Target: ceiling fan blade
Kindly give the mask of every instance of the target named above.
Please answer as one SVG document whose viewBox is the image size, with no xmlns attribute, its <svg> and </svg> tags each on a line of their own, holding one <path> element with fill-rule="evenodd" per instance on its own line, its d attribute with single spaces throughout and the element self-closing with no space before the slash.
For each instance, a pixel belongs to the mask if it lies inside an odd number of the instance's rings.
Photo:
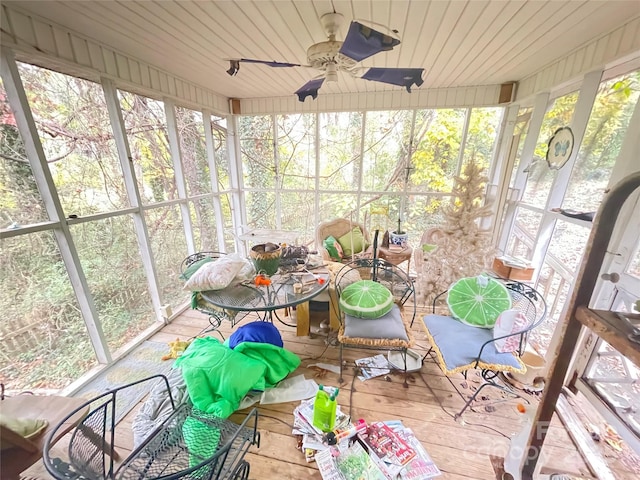
<svg viewBox="0 0 640 480">
<path fill-rule="evenodd" d="M 352 21 L 349 28 L 347 35 L 339 52 L 340 53 L 356 61 L 360 61 L 380 52 L 391 50 L 401 43 L 399 39 L 383 33 L 356 21 Z"/>
<path fill-rule="evenodd" d="M 412 85 L 421 86 L 423 83 L 422 75 L 425 70 L 422 68 L 370 68 L 363 74 L 359 77 L 368 80 L 391 84 L 405 87 L 410 93 Z"/>
<path fill-rule="evenodd" d="M 311 80 L 297 90 L 295 93 L 297 95 L 300 102 L 304 102 L 307 96 L 311 96 L 314 100 L 317 98 L 318 92 L 322 85 L 325 79 L 322 77 Z"/>
<path fill-rule="evenodd" d="M 272 67 L 298 67 L 304 65 L 285 62 L 267 61 L 263 60 L 249 59 L 242 58 L 238 60 L 239 62 L 263 64 Z"/>
</svg>

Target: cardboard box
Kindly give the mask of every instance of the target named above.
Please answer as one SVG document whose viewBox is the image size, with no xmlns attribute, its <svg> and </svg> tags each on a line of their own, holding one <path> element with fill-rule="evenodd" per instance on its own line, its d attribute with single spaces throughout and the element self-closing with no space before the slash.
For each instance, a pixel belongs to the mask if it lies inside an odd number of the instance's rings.
<svg viewBox="0 0 640 480">
<path fill-rule="evenodd" d="M 496 274 L 503 278 L 522 281 L 527 281 L 532 279 L 534 270 L 532 267 L 519 268 L 511 266 L 505 265 L 502 259 L 498 258 L 494 258 L 493 262 L 492 269 Z"/>
</svg>

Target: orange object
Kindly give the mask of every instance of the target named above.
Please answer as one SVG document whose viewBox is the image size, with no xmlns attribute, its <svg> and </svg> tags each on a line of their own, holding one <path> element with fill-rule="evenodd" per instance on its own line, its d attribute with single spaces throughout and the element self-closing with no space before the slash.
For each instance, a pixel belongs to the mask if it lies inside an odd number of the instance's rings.
<svg viewBox="0 0 640 480">
<path fill-rule="evenodd" d="M 517 407 L 518 412 L 523 413 L 527 412 L 526 411 L 526 407 L 521 403 L 519 403 L 518 402 Z"/>
<path fill-rule="evenodd" d="M 262 286 L 260 285 L 268 286 L 272 283 L 271 282 L 269 278 L 262 274 L 255 276 L 254 282 L 256 286 Z"/>
<path fill-rule="evenodd" d="M 318 278 L 318 283 L 321 285 L 325 283 L 325 279 L 323 278 Z"/>
</svg>

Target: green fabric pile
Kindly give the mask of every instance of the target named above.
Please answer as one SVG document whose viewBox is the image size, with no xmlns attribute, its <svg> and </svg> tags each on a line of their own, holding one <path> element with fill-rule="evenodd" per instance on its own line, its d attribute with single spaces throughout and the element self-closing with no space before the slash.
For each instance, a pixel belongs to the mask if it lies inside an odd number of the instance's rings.
<svg viewBox="0 0 640 480">
<path fill-rule="evenodd" d="M 233 350 L 212 337 L 196 338 L 174 365 L 181 368 L 190 398 L 194 406 L 204 412 L 211 413 L 221 418 L 227 418 L 238 408 L 242 399 L 251 390 L 261 391 L 276 384 L 285 378 L 299 366 L 300 360 L 298 356 L 280 347 L 265 343 L 244 342 L 237 345 Z"/>
</svg>

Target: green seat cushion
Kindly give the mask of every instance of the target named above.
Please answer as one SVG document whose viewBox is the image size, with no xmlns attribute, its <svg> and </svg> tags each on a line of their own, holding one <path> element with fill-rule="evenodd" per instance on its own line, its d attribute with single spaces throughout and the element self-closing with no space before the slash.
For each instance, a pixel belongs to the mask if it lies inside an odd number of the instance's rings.
<svg viewBox="0 0 640 480">
<path fill-rule="evenodd" d="M 329 254 L 331 259 L 339 262 L 342 260 L 343 254 L 342 246 L 340 244 L 333 236 L 329 236 L 324 240 L 323 245 Z"/>
<path fill-rule="evenodd" d="M 350 285 L 343 290 L 340 296 L 339 304 L 341 309 L 347 314 L 357 318 L 376 319 L 386 314 L 393 308 L 394 302 L 393 295 L 384 285 L 370 280 L 361 280 Z"/>
<path fill-rule="evenodd" d="M 360 228 L 355 226 L 351 231 L 343 235 L 337 239 L 338 243 L 342 246 L 343 254 L 346 257 L 359 253 L 365 250 L 368 246 L 368 245 Z"/>
<path fill-rule="evenodd" d="M 481 275 L 480 276 L 463 278 L 450 287 L 447 298 L 449 309 L 453 317 L 471 326 L 486 328 L 493 328 L 499 315 L 504 311 L 510 309 L 512 305 L 511 298 L 507 289 L 502 283 L 494 279 Z"/>
</svg>

